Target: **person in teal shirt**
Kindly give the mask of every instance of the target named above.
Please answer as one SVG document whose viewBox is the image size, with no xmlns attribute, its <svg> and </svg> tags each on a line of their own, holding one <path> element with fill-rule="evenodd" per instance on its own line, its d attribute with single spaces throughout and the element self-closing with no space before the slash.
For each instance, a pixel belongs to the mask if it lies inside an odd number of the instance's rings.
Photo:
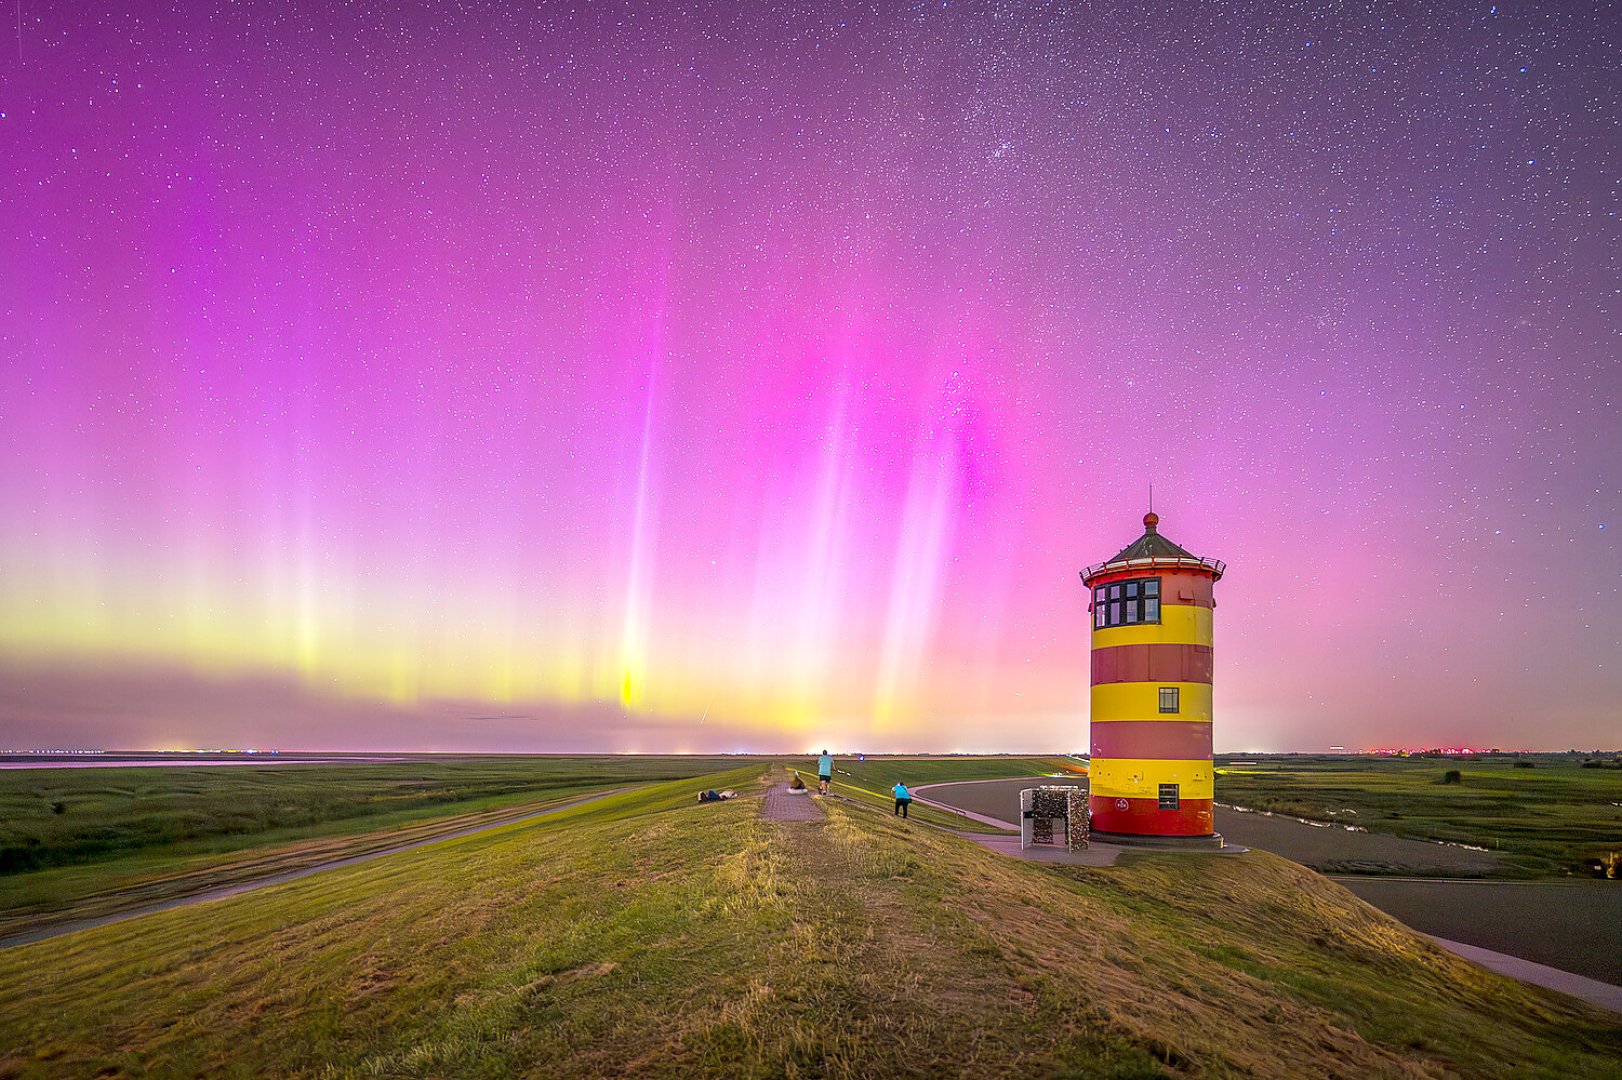
<svg viewBox="0 0 1622 1080">
<path fill-rule="evenodd" d="M 895 803 L 894 814 L 908 819 L 911 799 L 910 791 L 903 782 L 897 782 L 892 789 L 895 797 Z"/>
<path fill-rule="evenodd" d="M 819 793 L 825 795 L 829 792 L 833 769 L 833 758 L 825 748 L 818 759 Z"/>
</svg>

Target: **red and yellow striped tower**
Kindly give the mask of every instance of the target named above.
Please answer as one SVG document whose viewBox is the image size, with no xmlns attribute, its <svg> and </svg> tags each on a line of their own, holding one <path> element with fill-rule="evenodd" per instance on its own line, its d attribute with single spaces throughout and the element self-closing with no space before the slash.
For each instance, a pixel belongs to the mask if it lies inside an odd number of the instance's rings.
<svg viewBox="0 0 1622 1080">
<path fill-rule="evenodd" d="M 1157 533 L 1158 517 L 1152 511 L 1144 517 L 1145 534 L 1109 561 L 1083 569 L 1081 578 L 1092 591 L 1090 803 L 1093 833 L 1124 838 L 1218 838 L 1214 832 L 1212 748 L 1213 586 L 1225 570 L 1222 562 L 1196 557 Z"/>
</svg>

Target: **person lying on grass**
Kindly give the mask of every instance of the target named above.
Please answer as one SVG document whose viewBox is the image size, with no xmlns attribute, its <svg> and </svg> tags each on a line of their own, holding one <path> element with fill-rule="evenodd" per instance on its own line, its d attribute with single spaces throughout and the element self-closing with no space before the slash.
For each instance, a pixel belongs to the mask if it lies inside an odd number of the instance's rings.
<svg viewBox="0 0 1622 1080">
<path fill-rule="evenodd" d="M 699 802 L 714 802 L 728 800 L 736 797 L 736 791 L 729 789 L 718 792 L 714 789 L 710 789 L 699 793 L 697 797 Z"/>
</svg>

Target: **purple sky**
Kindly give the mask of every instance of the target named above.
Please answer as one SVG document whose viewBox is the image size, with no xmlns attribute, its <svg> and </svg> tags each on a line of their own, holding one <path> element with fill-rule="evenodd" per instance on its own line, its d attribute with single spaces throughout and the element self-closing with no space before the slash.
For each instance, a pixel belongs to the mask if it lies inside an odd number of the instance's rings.
<svg viewBox="0 0 1622 1080">
<path fill-rule="evenodd" d="M 1459 744 L 1558 749 L 1622 744 L 1622 368 L 1618 361 L 1618 25 L 1611 11 L 1516 4 L 1245 5 L 1069 4 L 574 4 L 22 3 L 1 24 L 0 179 L 0 745 L 566 750 L 1017 750 L 1086 745 L 1088 600 L 1075 572 L 1135 539 L 1152 482 L 1165 536 L 1231 567 L 1218 587 L 1215 742 L 1220 750 Z"/>
</svg>

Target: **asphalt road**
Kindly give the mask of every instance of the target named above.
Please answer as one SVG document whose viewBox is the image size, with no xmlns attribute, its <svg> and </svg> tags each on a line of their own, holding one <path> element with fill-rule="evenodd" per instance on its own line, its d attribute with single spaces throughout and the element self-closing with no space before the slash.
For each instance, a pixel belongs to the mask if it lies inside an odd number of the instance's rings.
<svg viewBox="0 0 1622 1080">
<path fill-rule="evenodd" d="M 1333 879 L 1366 901 L 1423 933 L 1516 956 L 1622 987 L 1622 883 L 1584 880 L 1542 882 L 1437 880 L 1337 875 Z"/>
</svg>

